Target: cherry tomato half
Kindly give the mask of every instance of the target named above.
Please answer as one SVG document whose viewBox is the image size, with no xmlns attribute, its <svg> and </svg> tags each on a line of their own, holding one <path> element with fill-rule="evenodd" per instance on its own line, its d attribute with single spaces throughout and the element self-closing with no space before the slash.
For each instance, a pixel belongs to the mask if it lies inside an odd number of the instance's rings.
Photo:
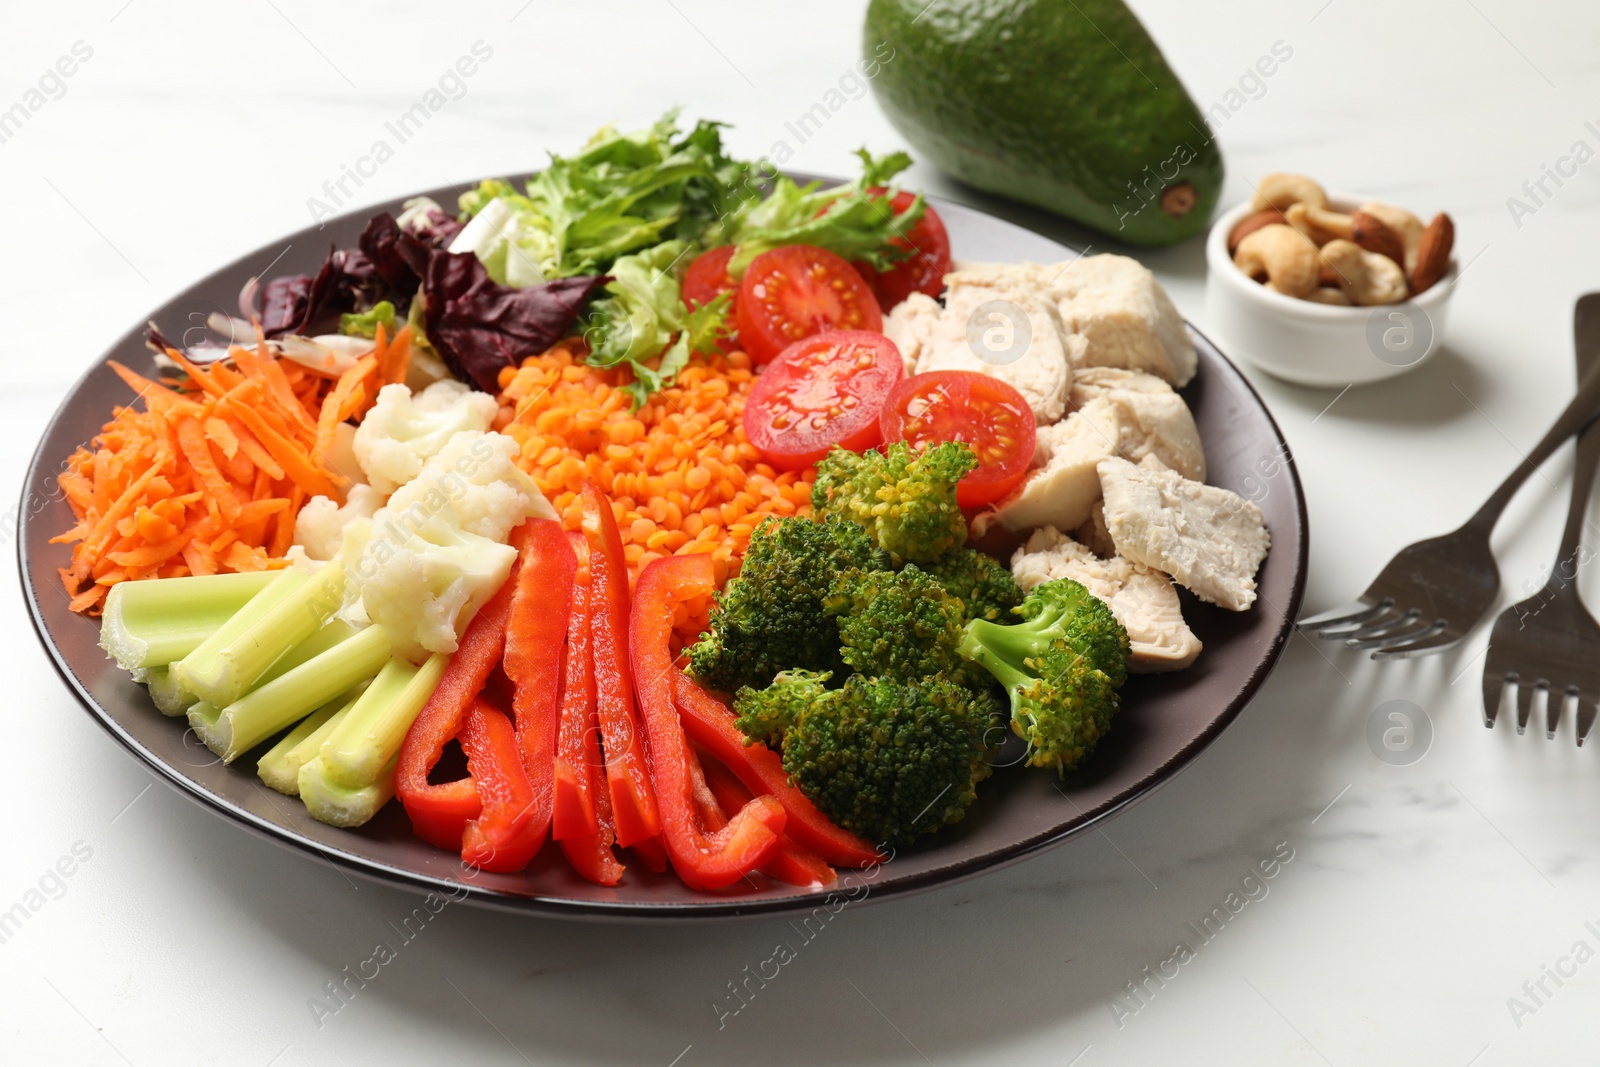
<svg viewBox="0 0 1600 1067">
<path fill-rule="evenodd" d="M 1035 451 L 1035 417 L 1023 396 L 1009 384 L 978 372 L 950 370 L 929 372 L 909 377 L 896 386 L 884 406 L 880 424 L 884 441 L 902 440 L 916 447 L 955 440 L 972 446 L 980 464 L 957 485 L 957 503 L 965 509 L 977 508 L 1003 497 L 1024 480 Z"/>
<path fill-rule="evenodd" d="M 726 320 L 730 327 L 719 336 L 719 346 L 729 352 L 738 345 L 737 331 L 731 327 L 736 323 L 738 282 L 728 274 L 727 267 L 736 250 L 735 246 L 725 245 L 704 252 L 693 260 L 685 273 L 682 284 L 682 296 L 685 306 L 691 309 L 708 304 L 725 292 L 733 293 Z"/>
<path fill-rule="evenodd" d="M 903 374 L 902 358 L 896 345 L 881 333 L 845 330 L 826 332 L 797 342 L 784 349 L 756 378 L 746 400 L 742 419 L 746 437 L 774 467 L 785 470 L 800 470 L 819 461 L 834 444 L 860 452 L 881 443 L 880 419 L 886 400 Z"/>
<path fill-rule="evenodd" d="M 944 287 L 944 276 L 951 267 L 950 240 L 942 220 L 932 206 L 928 204 L 922 217 L 904 238 L 894 238 L 890 243 L 897 247 L 910 250 L 912 255 L 881 274 L 864 263 L 856 265 L 872 287 L 883 311 L 891 310 L 913 292 L 922 292 L 931 297 L 938 297 Z M 914 193 L 901 191 L 887 205 L 895 212 L 905 211 L 914 200 Z M 868 189 L 868 195 L 880 195 L 886 192 L 882 187 Z"/>
<path fill-rule="evenodd" d="M 769 362 L 792 343 L 831 330 L 881 331 L 882 314 L 869 286 L 849 263 L 833 253 L 814 246 L 791 244 L 757 255 L 744 274 L 737 299 L 738 324 L 742 343 L 756 365 Z"/>
</svg>

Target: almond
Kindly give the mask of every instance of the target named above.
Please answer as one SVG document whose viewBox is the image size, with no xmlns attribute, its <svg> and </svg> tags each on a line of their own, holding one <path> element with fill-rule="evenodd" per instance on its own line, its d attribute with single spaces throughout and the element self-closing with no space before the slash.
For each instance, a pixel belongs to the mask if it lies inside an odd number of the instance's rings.
<svg viewBox="0 0 1600 1067">
<path fill-rule="evenodd" d="M 1447 213 L 1438 213 L 1424 231 L 1418 249 L 1416 266 L 1412 274 L 1411 285 L 1414 294 L 1420 294 L 1439 281 L 1448 269 L 1454 241 L 1454 225 Z"/>
<path fill-rule="evenodd" d="M 1404 242 L 1396 232 L 1378 217 L 1363 211 L 1356 211 L 1352 217 L 1352 241 L 1365 250 L 1385 256 L 1403 267 L 1405 263 L 1405 251 Z"/>
<path fill-rule="evenodd" d="M 1243 238 L 1267 225 L 1286 224 L 1287 220 L 1283 212 L 1276 209 L 1265 209 L 1245 217 L 1236 224 L 1228 236 L 1227 248 L 1230 255 L 1234 254 Z"/>
</svg>

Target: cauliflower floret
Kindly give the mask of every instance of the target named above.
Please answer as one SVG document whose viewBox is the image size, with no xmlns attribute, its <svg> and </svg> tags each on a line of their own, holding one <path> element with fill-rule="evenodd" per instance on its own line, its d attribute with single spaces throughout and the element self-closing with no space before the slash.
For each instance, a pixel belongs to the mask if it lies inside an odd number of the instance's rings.
<svg viewBox="0 0 1600 1067">
<path fill-rule="evenodd" d="M 387 534 L 385 519 L 414 524 L 419 517 L 428 517 L 448 511 L 454 523 L 468 532 L 504 543 L 511 530 L 530 517 L 555 519 L 559 517 L 531 477 L 514 463 L 520 448 L 514 439 L 498 433 L 464 432 L 453 435 L 422 468 L 418 475 L 392 494 L 385 509 L 375 518 L 376 537 Z"/>
<path fill-rule="evenodd" d="M 455 381 L 441 381 L 427 387 L 415 397 L 404 384 L 390 384 L 379 391 L 377 402 L 355 432 L 353 451 L 370 484 L 386 495 L 416 478 L 426 462 L 443 448 L 453 435 L 466 431 L 481 433 L 489 429 L 499 408 L 494 397 Z"/>
<path fill-rule="evenodd" d="M 384 503 L 384 494 L 368 485 L 353 484 L 348 491 L 346 503 L 341 506 L 325 496 L 313 496 L 302 508 L 295 521 L 294 545 L 302 547 L 304 558 L 317 561 L 331 560 L 340 551 L 346 526 L 355 519 L 370 519 Z"/>
<path fill-rule="evenodd" d="M 454 653 L 462 628 L 506 579 L 517 552 L 504 544 L 513 529 L 530 517 L 557 519 L 556 513 L 532 479 L 513 463 L 519 449 L 515 441 L 497 433 L 464 432 L 453 435 L 411 481 L 397 490 L 370 521 L 349 524 L 343 555 L 358 560 L 352 573 L 367 618 L 384 628 L 397 651 L 416 661 L 431 652 Z"/>
<path fill-rule="evenodd" d="M 361 579 L 362 602 L 367 618 L 384 628 L 398 653 L 418 662 L 431 653 L 453 653 L 457 648 L 460 629 L 507 579 L 517 554 L 514 548 L 461 529 L 442 516 L 435 516 L 405 541 L 398 544 L 385 538 L 374 538 L 362 559 L 363 567 L 371 566 L 371 573 Z"/>
</svg>

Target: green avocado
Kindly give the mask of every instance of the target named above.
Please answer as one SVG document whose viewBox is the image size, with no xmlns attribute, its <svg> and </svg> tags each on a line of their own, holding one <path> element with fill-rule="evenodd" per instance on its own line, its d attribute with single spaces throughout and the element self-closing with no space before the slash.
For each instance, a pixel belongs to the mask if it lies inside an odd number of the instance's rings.
<svg viewBox="0 0 1600 1067">
<path fill-rule="evenodd" d="M 870 0 L 865 27 L 865 51 L 878 69 L 872 85 L 891 123 L 930 161 L 969 185 L 1060 214 L 1135 245 L 1154 246 L 1172 244 L 1203 231 L 1220 195 L 1224 174 L 1222 155 L 1200 112 L 1138 19 L 1118 0 Z"/>
</svg>

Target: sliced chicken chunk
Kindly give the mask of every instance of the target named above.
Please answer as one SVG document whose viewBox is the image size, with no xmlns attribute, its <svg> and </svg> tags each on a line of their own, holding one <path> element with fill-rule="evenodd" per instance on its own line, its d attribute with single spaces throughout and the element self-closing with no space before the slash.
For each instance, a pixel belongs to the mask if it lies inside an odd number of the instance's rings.
<svg viewBox="0 0 1600 1067">
<path fill-rule="evenodd" d="M 944 307 L 925 295 L 914 294 L 891 311 L 885 321 L 884 332 L 899 346 L 909 374 L 938 370 L 968 370 L 986 374 L 1009 383 L 1023 395 L 1040 426 L 1056 422 L 1065 414 L 1073 360 L 1080 358 L 1084 340 L 1066 335 L 1047 292 L 1016 280 L 985 285 L 958 272 L 947 275 Z"/>
<path fill-rule="evenodd" d="M 1201 598 L 1235 611 L 1247 610 L 1256 598 L 1255 575 L 1271 544 L 1262 513 L 1258 506 L 1230 491 L 1193 481 L 1147 462 L 1136 465 L 1120 458 L 1109 458 L 1098 464 L 1107 527 L 1119 555 L 1165 573 Z"/>
<path fill-rule="evenodd" d="M 1103 499 L 1093 504 L 1089 516 L 1084 523 L 1070 531 L 1072 537 L 1099 556 L 1108 558 L 1116 554 L 1115 545 L 1106 526 Z"/>
<path fill-rule="evenodd" d="M 1185 401 L 1166 381 L 1147 373 L 1108 367 L 1086 367 L 1074 373 L 1070 397 L 1071 406 L 1080 407 L 1094 398 L 1108 399 L 1117 405 L 1121 419 L 1120 455 L 1136 464 L 1148 455 L 1154 455 L 1165 466 L 1195 481 L 1205 481 L 1206 467 L 1201 438 L 1192 414 Z"/>
<path fill-rule="evenodd" d="M 1181 388 L 1190 381 L 1197 370 L 1197 356 L 1176 306 L 1148 268 L 1129 257 L 1106 254 L 1081 257 L 1064 265 L 1050 285 L 1065 330 L 1084 336 L 1087 343 L 1074 367 L 1101 366 L 1145 371 Z"/>
<path fill-rule="evenodd" d="M 1106 604 L 1130 636 L 1129 670 L 1138 674 L 1180 670 L 1193 664 L 1203 645 L 1184 621 L 1176 589 L 1165 575 L 1120 556 L 1101 558 L 1088 548 L 1049 526 L 1035 531 L 1023 547 L 1019 548 L 1012 559 L 1013 577 L 1025 592 L 1044 582 L 1066 577 L 1078 582 Z"/>
<path fill-rule="evenodd" d="M 1039 428 L 1036 439 L 1035 467 L 1020 487 L 998 505 L 999 520 L 1008 530 L 1021 531 L 1047 525 L 1068 530 L 1086 521 L 1101 495 L 1098 467 L 1101 462 L 1116 455 L 1120 433 L 1119 418 L 1115 404 L 1097 398 L 1054 425 Z"/>
</svg>

